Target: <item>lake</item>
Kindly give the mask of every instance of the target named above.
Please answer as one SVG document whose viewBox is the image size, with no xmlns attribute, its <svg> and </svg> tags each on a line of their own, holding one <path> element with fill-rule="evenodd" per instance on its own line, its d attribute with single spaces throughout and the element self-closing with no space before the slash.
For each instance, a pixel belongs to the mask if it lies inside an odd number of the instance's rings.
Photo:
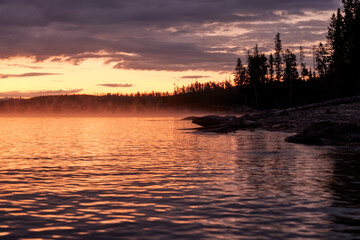
<svg viewBox="0 0 360 240">
<path fill-rule="evenodd" d="M 7 239 L 244 239 L 285 239 L 289 238 L 330 239 L 360 239 L 360 160 L 359 148 L 314 147 L 285 143 L 284 138 L 290 134 L 264 131 L 241 131 L 229 134 L 214 134 L 196 133 L 183 129 L 195 126 L 176 117 L 0 117 L 0 239 Z"/>
</svg>

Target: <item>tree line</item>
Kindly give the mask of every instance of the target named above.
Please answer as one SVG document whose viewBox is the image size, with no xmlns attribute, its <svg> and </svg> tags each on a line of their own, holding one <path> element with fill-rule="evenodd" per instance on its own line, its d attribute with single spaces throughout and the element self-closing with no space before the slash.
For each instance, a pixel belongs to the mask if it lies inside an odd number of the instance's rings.
<svg viewBox="0 0 360 240">
<path fill-rule="evenodd" d="M 0 112 L 15 111 L 19 112 L 36 109 L 42 111 L 58 112 L 71 110 L 82 111 L 121 111 L 154 109 L 195 110 L 211 110 L 219 106 L 234 107 L 246 106 L 263 109 L 291 107 L 341 97 L 352 96 L 360 94 L 360 72 L 358 68 L 360 64 L 360 0 L 343 0 L 343 8 L 338 10 L 331 18 L 325 43 L 320 43 L 313 48 L 315 70 L 306 66 L 304 48 L 299 45 L 298 57 L 288 48 L 284 50 L 280 33 L 277 33 L 274 39 L 274 50 L 267 56 L 261 52 L 257 45 L 247 53 L 244 63 L 241 58 L 237 58 L 234 70 L 234 78 L 219 82 L 207 82 L 203 83 L 197 82 L 181 87 L 176 86 L 173 93 L 163 93 L 159 92 L 128 94 L 109 94 L 104 96 L 72 95 L 38 97 L 30 99 L 14 99 L 7 101 L 0 101 Z"/>
<path fill-rule="evenodd" d="M 343 0 L 343 9 L 338 9 L 336 14 L 332 15 L 325 43 L 320 43 L 313 47 L 314 70 L 306 66 L 304 48 L 300 45 L 298 50 L 299 58 L 289 49 L 283 49 L 280 33 L 276 34 L 274 41 L 274 51 L 267 56 L 259 50 L 258 44 L 247 53 L 245 65 L 240 56 L 236 62 L 233 84 L 228 81 L 219 83 L 192 84 L 174 93 L 191 94 L 195 92 L 203 92 L 218 89 L 224 93 L 223 89 L 236 88 L 240 97 L 234 99 L 233 104 L 247 105 L 258 108 L 281 107 L 288 107 L 341 97 L 352 96 L 360 94 L 360 72 L 357 68 L 360 64 L 360 0 Z"/>
</svg>

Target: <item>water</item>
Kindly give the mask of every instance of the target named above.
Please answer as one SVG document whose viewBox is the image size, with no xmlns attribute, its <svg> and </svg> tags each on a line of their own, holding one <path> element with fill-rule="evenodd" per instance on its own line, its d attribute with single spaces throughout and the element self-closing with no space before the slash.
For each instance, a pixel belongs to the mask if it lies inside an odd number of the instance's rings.
<svg viewBox="0 0 360 240">
<path fill-rule="evenodd" d="M 17 118 L 2 117 L 0 121 L 0 239 L 188 239 L 192 238 L 207 239 L 282 239 L 286 238 L 331 239 L 360 239 L 360 188 L 359 165 L 360 154 L 354 149 L 338 149 L 330 147 L 313 147 L 285 143 L 284 138 L 289 134 L 260 131 L 242 131 L 232 134 L 208 134 L 194 133 L 178 129 L 192 127 L 192 123 L 173 118 L 53 118 L 49 117 Z"/>
</svg>

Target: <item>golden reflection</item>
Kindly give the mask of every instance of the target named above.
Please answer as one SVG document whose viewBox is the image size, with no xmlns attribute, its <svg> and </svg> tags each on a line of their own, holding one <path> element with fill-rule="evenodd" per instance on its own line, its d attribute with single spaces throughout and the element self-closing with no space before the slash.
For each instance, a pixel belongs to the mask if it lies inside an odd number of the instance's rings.
<svg viewBox="0 0 360 240">
<path fill-rule="evenodd" d="M 14 216 L 28 216 L 28 213 L 24 212 L 11 212 L 6 214 L 9 214 L 7 215 Z"/>
<path fill-rule="evenodd" d="M 49 227 L 37 228 L 29 229 L 29 231 L 34 232 L 52 231 L 59 230 L 70 230 L 74 229 L 74 227 L 68 226 L 53 226 Z"/>
<path fill-rule="evenodd" d="M 18 208 L 0 208 L 0 211 L 10 212 L 14 212 L 21 211 L 24 209 Z"/>
<path fill-rule="evenodd" d="M 317 157 L 325 150 L 284 143 L 285 134 L 260 131 L 229 134 L 198 134 L 188 133 L 178 130 L 191 127 L 191 123 L 170 118 L 132 118 L 97 118 L 79 117 L 49 118 L 43 117 L 21 118 L 0 118 L 0 134 L 6 141 L 0 141 L 0 182 L 0 211 L 7 216 L 3 226 L 21 226 L 13 231 L 20 234 L 29 231 L 45 238 L 48 231 L 57 231 L 54 236 L 66 240 L 68 229 L 87 240 L 87 234 L 100 233 L 119 236 L 123 225 L 136 233 L 141 229 L 158 232 L 167 231 L 192 231 L 198 228 L 204 238 L 212 238 L 211 231 L 231 240 L 241 231 L 252 231 L 270 234 L 274 232 L 302 236 L 310 232 L 321 233 L 329 229 L 327 213 L 319 210 L 331 205 L 331 193 L 327 187 L 332 178 L 332 162 Z M 299 219 L 304 223 L 293 227 L 295 219 Z M 278 218 L 284 219 L 281 223 L 270 221 Z M 314 228 L 316 222 L 321 230 Z M 31 220 L 35 225 L 27 225 Z"/>
<path fill-rule="evenodd" d="M 128 213 L 132 214 L 133 213 L 137 211 L 134 209 L 110 209 L 106 210 L 100 209 L 102 210 L 98 209 L 78 209 L 79 212 L 101 212 L 101 214 L 112 215 L 110 214 L 119 213 Z"/>
<path fill-rule="evenodd" d="M 49 240 L 46 238 L 21 238 L 18 240 Z"/>
<path fill-rule="evenodd" d="M 59 208 L 55 209 L 43 209 L 38 211 L 38 212 L 43 213 L 51 213 L 58 212 L 60 210 L 65 210 L 62 208 Z"/>
<path fill-rule="evenodd" d="M 147 220 L 149 221 L 153 221 L 162 220 L 162 218 L 156 217 L 148 217 Z"/>
</svg>

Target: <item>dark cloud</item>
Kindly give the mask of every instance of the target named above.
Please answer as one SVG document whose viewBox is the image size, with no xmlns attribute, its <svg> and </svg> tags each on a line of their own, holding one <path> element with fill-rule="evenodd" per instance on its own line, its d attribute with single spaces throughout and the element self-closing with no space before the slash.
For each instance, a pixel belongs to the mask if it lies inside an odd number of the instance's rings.
<svg viewBox="0 0 360 240">
<path fill-rule="evenodd" d="M 35 77 L 40 76 L 57 75 L 61 75 L 63 74 L 55 73 L 49 73 L 33 72 L 28 72 L 30 73 L 16 74 L 0 74 L 0 78 L 13 78 L 18 77 L 16 78 L 23 77 Z"/>
<path fill-rule="evenodd" d="M 189 76 L 183 76 L 180 78 L 185 79 L 195 79 L 204 78 L 208 78 L 211 76 L 206 76 L 196 75 L 193 75 Z"/>
<path fill-rule="evenodd" d="M 19 91 L 1 92 L 0 93 L 0 97 L 2 98 L 21 97 L 31 97 L 49 95 L 58 95 L 73 94 L 80 93 L 83 89 L 64 90 L 60 90 L 52 90 L 34 91 L 21 92 Z"/>
<path fill-rule="evenodd" d="M 208 70 L 225 71 L 232 67 L 237 54 L 246 53 L 247 49 L 258 43 L 266 49 L 272 48 L 274 35 L 281 31 L 285 44 L 298 44 L 313 41 L 326 40 L 324 35 L 328 21 L 318 21 L 315 16 L 325 11 L 335 11 L 340 5 L 340 0 L 209 0 L 138 0 L 134 1 L 122 0 L 78 0 L 74 1 L 64 0 L 1 0 L 0 5 L 0 44 L 1 58 L 20 56 L 35 57 L 38 62 L 47 59 L 55 61 L 66 61 L 77 65 L 87 58 L 103 58 L 105 62 L 114 64 L 115 68 L 150 70 Z"/>
<path fill-rule="evenodd" d="M 107 87 L 114 88 L 126 88 L 133 87 L 133 84 L 97 84 L 97 86 Z"/>
</svg>

